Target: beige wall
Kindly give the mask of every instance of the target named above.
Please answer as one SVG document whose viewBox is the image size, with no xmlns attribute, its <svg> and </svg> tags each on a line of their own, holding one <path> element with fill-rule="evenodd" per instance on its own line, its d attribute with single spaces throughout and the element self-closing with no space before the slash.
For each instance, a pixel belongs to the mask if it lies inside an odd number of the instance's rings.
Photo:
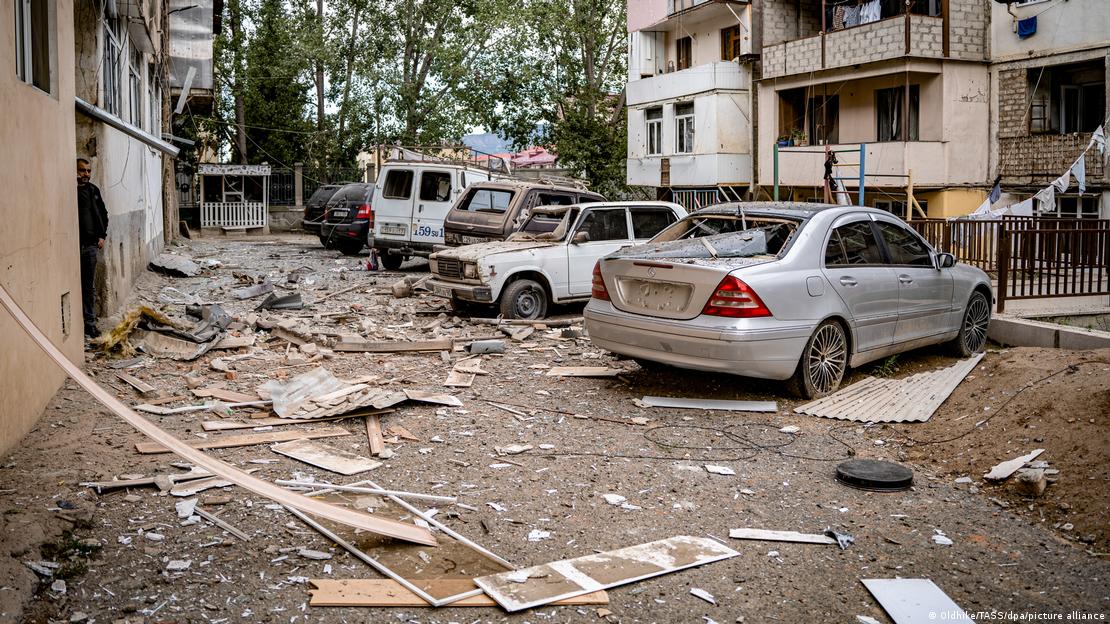
<svg viewBox="0 0 1110 624">
<path fill-rule="evenodd" d="M 631 33 L 648 27 L 666 18 L 667 14 L 667 0 L 627 0 L 627 31 Z"/>
<path fill-rule="evenodd" d="M 18 81 L 14 73 L 14 15 L 9 2 L 0 14 L 0 104 L 0 123 L 0 171 L 0 274 L 0 281 L 46 335 L 74 361 L 82 362 L 81 296 L 79 274 L 74 153 L 74 54 L 72 0 L 41 0 L 52 5 L 52 94 L 47 94 Z M 65 377 L 44 355 L 6 313 L 0 311 L 0 334 L 5 342 L 0 355 L 0 453 L 8 450 L 31 428 Z M 68 314 L 63 319 L 61 299 L 68 292 Z M 68 336 L 62 335 L 63 320 L 68 326 Z"/>
<path fill-rule="evenodd" d="M 1110 4 L 1105 0 L 1070 0 L 1066 2 L 1035 3 L 1025 6 L 1013 8 L 1013 16 L 1007 12 L 1006 6 L 991 2 L 991 60 L 995 62 L 1027 59 L 1048 54 L 1069 52 L 1106 46 L 1110 35 Z M 1019 39 L 1015 31 L 1016 18 L 1024 18 L 1037 14 L 1038 30 L 1036 34 L 1026 39 Z"/>
</svg>

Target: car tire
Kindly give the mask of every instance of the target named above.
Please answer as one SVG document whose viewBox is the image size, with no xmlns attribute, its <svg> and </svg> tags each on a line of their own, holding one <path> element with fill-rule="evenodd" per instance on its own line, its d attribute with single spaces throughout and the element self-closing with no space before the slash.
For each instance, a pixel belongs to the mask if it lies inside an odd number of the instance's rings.
<svg viewBox="0 0 1110 624">
<path fill-rule="evenodd" d="M 361 241 L 341 240 L 333 242 L 333 246 L 339 250 L 343 255 L 352 256 L 356 256 L 363 250 L 364 245 Z"/>
<path fill-rule="evenodd" d="M 797 396 L 808 400 L 822 397 L 837 391 L 846 374 L 848 359 L 848 338 L 844 327 L 836 320 L 826 320 L 818 326 L 806 344 L 794 375 L 789 382 L 791 389 Z"/>
<path fill-rule="evenodd" d="M 319 233 L 318 237 L 321 244 L 325 249 L 334 249 L 332 242 L 329 237 Z"/>
<path fill-rule="evenodd" d="M 524 319 L 528 320 L 545 318 L 548 304 L 546 292 L 542 285 L 533 280 L 525 279 L 519 279 L 506 286 L 500 298 L 500 308 L 502 317 L 512 319 Z"/>
<path fill-rule="evenodd" d="M 632 358 L 641 369 L 651 372 L 659 372 L 672 369 L 672 367 L 663 363 L 641 358 L 636 358 Z"/>
<path fill-rule="evenodd" d="M 379 252 L 379 258 L 382 266 L 387 270 L 394 271 L 400 268 L 405 259 L 403 255 L 387 253 L 388 251 L 383 250 Z"/>
<path fill-rule="evenodd" d="M 990 304 L 985 295 L 980 291 L 975 291 L 971 296 L 961 318 L 960 328 L 957 337 L 949 343 L 950 351 L 958 357 L 966 358 L 980 352 L 985 348 L 991 313 Z"/>
</svg>

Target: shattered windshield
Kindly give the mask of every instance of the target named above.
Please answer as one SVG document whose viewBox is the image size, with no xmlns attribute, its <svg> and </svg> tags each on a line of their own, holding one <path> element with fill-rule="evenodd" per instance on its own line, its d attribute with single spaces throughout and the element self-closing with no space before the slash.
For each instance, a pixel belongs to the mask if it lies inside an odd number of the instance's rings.
<svg viewBox="0 0 1110 624">
<path fill-rule="evenodd" d="M 639 256 L 663 258 L 716 257 L 736 258 L 764 255 L 777 255 L 798 228 L 799 221 L 780 217 L 733 215 L 704 215 L 687 217 L 660 233 L 643 247 Z"/>
<path fill-rule="evenodd" d="M 523 225 L 518 232 L 513 233 L 507 240 L 514 241 L 561 241 L 565 237 L 571 223 L 577 214 L 578 210 L 565 210 L 560 213 L 554 212 L 534 212 Z"/>
</svg>

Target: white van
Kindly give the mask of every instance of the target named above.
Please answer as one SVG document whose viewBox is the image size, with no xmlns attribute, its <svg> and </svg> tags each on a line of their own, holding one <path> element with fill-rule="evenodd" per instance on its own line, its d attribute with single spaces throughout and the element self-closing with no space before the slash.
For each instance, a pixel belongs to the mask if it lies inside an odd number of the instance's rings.
<svg viewBox="0 0 1110 624">
<path fill-rule="evenodd" d="M 490 180 L 490 172 L 477 167 L 443 161 L 399 161 L 384 163 L 378 177 L 373 204 L 374 226 L 369 236 L 368 245 L 377 250 L 385 269 L 394 270 L 406 259 L 413 256 L 426 256 L 433 252 L 433 247 L 444 245 L 444 220 L 456 199 L 469 184 Z"/>
</svg>

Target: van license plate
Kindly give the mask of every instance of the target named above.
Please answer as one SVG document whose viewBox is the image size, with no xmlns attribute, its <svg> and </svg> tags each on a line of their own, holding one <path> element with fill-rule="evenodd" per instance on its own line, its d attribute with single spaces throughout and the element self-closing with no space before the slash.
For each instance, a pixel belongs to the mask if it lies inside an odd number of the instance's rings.
<svg viewBox="0 0 1110 624">
<path fill-rule="evenodd" d="M 405 236 L 406 231 L 406 226 L 404 225 L 383 224 L 381 227 L 381 231 L 383 235 Z"/>
<path fill-rule="evenodd" d="M 487 242 L 490 240 L 486 237 L 484 237 L 462 235 L 459 238 L 461 244 L 465 245 L 478 244 Z"/>
</svg>

